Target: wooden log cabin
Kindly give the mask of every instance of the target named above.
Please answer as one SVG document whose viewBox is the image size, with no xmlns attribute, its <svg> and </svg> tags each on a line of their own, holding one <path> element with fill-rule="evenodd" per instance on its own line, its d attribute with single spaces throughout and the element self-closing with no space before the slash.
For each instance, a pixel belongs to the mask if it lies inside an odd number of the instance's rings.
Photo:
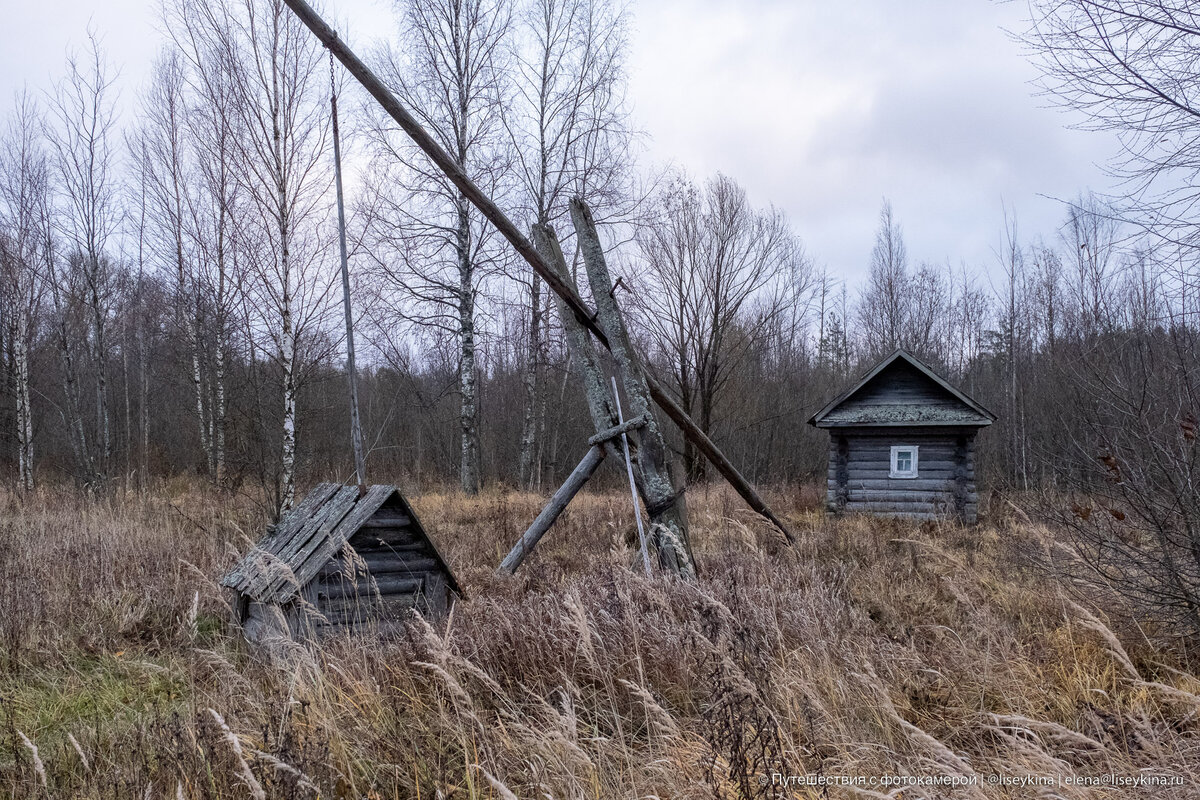
<svg viewBox="0 0 1200 800">
<path fill-rule="evenodd" d="M 413 609 L 434 620 L 445 615 L 461 589 L 448 565 L 427 534 L 410 505 L 394 485 L 373 485 L 360 494 L 359 487 L 322 483 L 267 531 L 258 543 L 220 582 L 233 591 L 235 616 L 249 641 L 263 642 L 275 637 L 302 639 L 341 630 L 381 630 L 393 626 Z"/>
<path fill-rule="evenodd" d="M 830 442 L 827 481 L 827 507 L 833 513 L 856 512 L 923 519 L 953 516 L 968 524 L 976 523 L 978 504 L 974 470 L 976 433 L 997 419 L 993 413 L 949 383 L 913 355 L 898 349 L 809 419 L 809 424 L 830 431 Z"/>
</svg>

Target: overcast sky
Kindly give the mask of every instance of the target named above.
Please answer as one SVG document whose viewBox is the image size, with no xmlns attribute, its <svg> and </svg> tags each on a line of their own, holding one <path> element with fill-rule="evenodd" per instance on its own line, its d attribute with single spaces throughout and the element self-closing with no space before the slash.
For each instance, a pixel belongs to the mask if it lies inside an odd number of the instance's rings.
<svg viewBox="0 0 1200 800">
<path fill-rule="evenodd" d="M 1089 188 L 1109 188 L 1100 166 L 1113 153 L 1114 140 L 1099 134 L 1068 130 L 1075 118 L 1049 108 L 1028 83 L 1036 74 L 1004 30 L 1020 28 L 1025 4 L 979 0 L 632 0 L 634 23 L 630 56 L 630 92 L 637 126 L 647 134 L 650 162 L 670 162 L 701 178 L 721 170 L 744 184 L 756 204 L 774 204 L 786 210 L 815 260 L 855 284 L 866 272 L 882 198 L 889 198 L 904 229 L 910 259 L 990 269 L 997 260 L 1005 204 L 1016 212 L 1022 239 L 1053 239 L 1063 216 L 1062 200 Z M 158 0 L 37 0 L 7 4 L 5 25 L 0 26 L 0 94 L 7 102 L 22 85 L 41 91 L 60 73 L 66 49 L 82 43 L 90 20 L 121 72 L 124 100 L 132 101 L 161 42 L 156 26 Z M 394 24 L 386 0 L 323 0 L 344 36 L 354 45 L 364 45 Z"/>
</svg>

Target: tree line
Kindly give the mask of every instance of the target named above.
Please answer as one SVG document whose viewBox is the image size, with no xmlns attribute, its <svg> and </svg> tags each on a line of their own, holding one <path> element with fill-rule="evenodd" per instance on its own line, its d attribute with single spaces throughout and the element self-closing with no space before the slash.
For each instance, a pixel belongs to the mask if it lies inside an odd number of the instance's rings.
<svg viewBox="0 0 1200 800">
<path fill-rule="evenodd" d="M 333 189 L 331 96 L 341 94 L 350 205 L 348 230 L 363 425 L 372 473 L 418 486 L 455 485 L 467 493 L 495 483 L 542 491 L 560 481 L 585 449 L 590 427 L 580 384 L 550 292 L 516 260 L 467 201 L 372 104 L 357 97 L 320 46 L 278 0 L 170 0 L 162 6 L 163 49 L 129 113 L 121 116 L 116 72 L 94 34 L 47 91 L 22 93 L 8 110 L 0 150 L 1 465 L 17 488 L 66 479 L 95 489 L 136 488 L 190 474 L 226 488 L 264 487 L 278 508 L 292 504 L 298 483 L 351 476 Z M 370 52 L 371 64 L 466 173 L 523 225 L 558 227 L 571 272 L 581 267 L 569 223 L 568 200 L 578 195 L 594 210 L 620 278 L 614 291 L 646 363 L 698 423 L 755 482 L 780 485 L 815 480 L 824 472 L 825 442 L 803 422 L 843 384 L 898 346 L 928 361 L 1001 416 L 980 444 L 981 479 L 999 490 L 1107 484 L 1102 460 L 1116 420 L 1157 418 L 1175 436 L 1194 408 L 1197 278 L 1189 243 L 1111 198 L 1085 194 L 1067 205 L 1056 237 L 1022 240 L 1016 219 L 997 219 L 1004 243 L 992 264 L 956 265 L 910 258 L 898 214 L 884 201 L 865 281 L 856 284 L 819 266 L 782 210 L 752 200 L 732 175 L 697 176 L 644 166 L 625 95 L 629 10 L 609 0 L 398 0 L 396 37 Z M 668 438 L 693 483 L 709 479 L 704 459 L 680 437 Z"/>
</svg>

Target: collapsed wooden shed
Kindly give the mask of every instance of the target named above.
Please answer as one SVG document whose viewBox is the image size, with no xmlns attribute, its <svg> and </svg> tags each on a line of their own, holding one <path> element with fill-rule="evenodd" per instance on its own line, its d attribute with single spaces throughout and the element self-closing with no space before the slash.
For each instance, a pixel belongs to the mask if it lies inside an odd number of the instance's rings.
<svg viewBox="0 0 1200 800">
<path fill-rule="evenodd" d="M 386 629 L 400 621 L 407 612 L 415 610 L 430 618 L 441 618 L 462 593 L 457 580 L 400 491 L 393 485 L 372 485 L 360 494 L 359 487 L 322 483 L 270 528 L 259 542 L 220 582 L 235 592 L 234 614 L 250 641 L 261 641 L 274 636 L 302 638 L 338 630 Z"/>
<path fill-rule="evenodd" d="M 991 424 L 997 416 L 955 387 L 909 353 L 898 349 L 809 419 L 809 424 L 831 432 L 827 478 L 827 508 L 834 513 L 857 512 L 917 518 L 956 517 L 969 524 L 976 522 L 978 505 L 974 469 L 975 438 L 979 429 Z"/>
</svg>

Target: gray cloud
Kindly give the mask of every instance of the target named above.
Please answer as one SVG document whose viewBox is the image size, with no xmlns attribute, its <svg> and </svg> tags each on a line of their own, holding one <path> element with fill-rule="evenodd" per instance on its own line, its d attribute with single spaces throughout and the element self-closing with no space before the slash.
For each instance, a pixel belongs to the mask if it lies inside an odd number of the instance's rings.
<svg viewBox="0 0 1200 800">
<path fill-rule="evenodd" d="M 1031 95 L 1034 71 L 1002 29 L 1020 27 L 1020 4 L 937 0 L 857 0 L 851 4 L 805 0 L 641 0 L 634 5 L 630 93 L 638 125 L 649 134 L 649 158 L 674 163 L 701 177 L 720 170 L 742 181 L 758 204 L 774 203 L 788 212 L 816 258 L 852 281 L 865 271 L 881 198 L 889 197 L 906 232 L 912 258 L 991 267 L 1000 238 L 1003 202 L 1016 209 L 1024 236 L 1052 238 L 1063 213 L 1060 205 L 1039 195 L 1068 198 L 1087 187 L 1104 188 L 1107 180 L 1096 166 L 1116 148 L 1112 138 L 1065 129 L 1073 120 Z M 157 0 L 111 0 L 103 4 L 60 0 L 14 4 L 0 33 L 0 91 L 5 101 L 24 84 L 41 90 L 61 71 L 65 48 L 82 43 L 89 20 L 102 36 L 113 61 L 122 67 L 123 106 L 130 107 L 161 41 L 156 31 Z M 386 0 L 330 0 L 326 4 L 354 43 L 368 42 L 391 24 Z"/>
<path fill-rule="evenodd" d="M 913 258 L 992 267 L 1002 224 L 1002 203 L 1015 208 L 1024 235 L 1052 238 L 1063 213 L 1059 204 L 1039 196 L 1070 197 L 1087 186 L 1103 187 L 1106 179 L 1094 163 L 1104 160 L 1115 145 L 1111 138 L 1064 129 L 1073 120 L 1032 95 L 1035 72 L 1001 27 L 1020 27 L 1020 7 L 990 3 L 864 0 L 852 4 L 665 0 L 640 5 L 634 52 L 634 101 L 639 119 L 653 137 L 651 153 L 702 174 L 720 169 L 742 180 L 758 203 L 772 202 L 788 210 L 816 258 L 853 281 L 865 271 L 881 198 L 889 196 L 905 229 Z"/>
</svg>

